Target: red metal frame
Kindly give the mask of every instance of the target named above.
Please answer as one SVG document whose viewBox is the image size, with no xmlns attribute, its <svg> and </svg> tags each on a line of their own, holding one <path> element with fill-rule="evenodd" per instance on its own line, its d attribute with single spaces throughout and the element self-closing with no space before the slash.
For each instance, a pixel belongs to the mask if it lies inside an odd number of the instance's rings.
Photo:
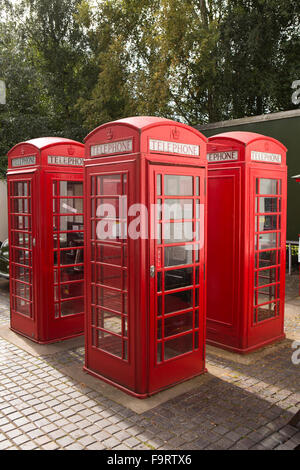
<svg viewBox="0 0 300 470">
<path fill-rule="evenodd" d="M 286 162 L 286 148 L 279 142 L 274 139 L 257 134 L 245 132 L 230 132 L 211 137 L 208 146 L 208 195 L 209 199 L 208 242 L 207 343 L 243 354 L 284 338 L 285 257 L 287 173 Z"/>
<path fill-rule="evenodd" d="M 10 287 L 11 309 L 11 329 L 41 344 L 58 341 L 83 334 L 83 255 L 79 260 L 79 256 L 83 251 L 83 209 L 78 210 L 83 204 L 83 164 L 84 148 L 83 144 L 68 139 L 56 138 L 40 138 L 18 144 L 9 151 L 8 156 L 9 163 L 7 176 L 8 184 L 9 235 L 10 253 Z M 81 280 L 64 283 L 61 277 L 72 270 Z M 54 230 L 56 221 L 61 221 L 62 225 L 59 231 Z M 59 193 L 59 188 L 66 193 L 64 198 Z M 66 210 L 65 214 L 56 212 L 61 209 Z M 79 188 L 79 194 L 72 195 L 72 191 L 78 192 Z M 24 230 L 28 224 L 30 230 Z M 24 253 L 23 259 L 18 255 Z M 81 301 L 82 307 L 77 309 Z M 82 295 L 78 295 L 82 288 Z M 70 246 L 63 247 L 64 243 Z"/>
<path fill-rule="evenodd" d="M 205 372 L 205 273 L 206 243 L 199 249 L 199 261 L 179 266 L 163 268 L 164 256 L 164 244 L 159 244 L 150 236 L 156 224 L 151 207 L 157 200 L 178 199 L 192 201 L 194 216 L 184 222 L 195 224 L 196 201 L 203 203 L 203 223 L 201 229 L 206 240 L 206 201 L 205 186 L 207 168 L 206 157 L 206 138 L 197 131 L 185 125 L 159 118 L 138 117 L 118 121 L 101 126 L 88 135 L 86 139 L 85 184 L 86 243 L 85 276 L 86 321 L 85 326 L 86 342 L 85 371 L 139 398 L 143 398 L 169 386 Z M 97 210 L 97 204 L 106 200 L 121 202 L 121 197 L 125 195 L 115 181 L 126 176 L 127 208 L 135 204 L 144 204 L 149 214 L 141 214 L 141 231 L 148 225 L 148 236 L 134 239 L 126 234 L 125 239 L 106 240 L 96 235 L 96 228 L 101 219 Z M 162 279 L 177 271 L 180 278 L 180 268 L 192 269 L 191 286 L 186 285 L 170 290 L 170 294 L 186 297 L 191 292 L 191 307 L 168 314 L 165 324 L 172 335 L 166 339 L 157 339 L 157 324 L 164 319 L 165 315 L 157 319 L 157 297 L 164 297 L 164 292 L 157 293 L 157 278 L 160 274 Z M 188 177 L 193 183 L 191 196 L 157 195 L 156 174 Z M 167 340 L 174 340 L 173 348 L 174 357 L 157 362 L 157 344 L 169 344 Z M 165 143 L 164 151 L 150 150 L 151 138 Z M 135 222 L 135 213 L 124 213 L 123 217 L 127 222 L 128 230 Z M 200 154 L 195 156 L 172 152 L 177 149 L 188 152 L 196 149 L 192 145 L 200 148 Z M 126 247 L 128 261 L 124 263 L 124 255 L 117 254 Z M 192 241 L 173 244 L 172 246 L 197 244 Z M 155 267 L 155 277 L 150 277 L 150 265 Z M 199 178 L 199 195 L 195 195 L 197 178 Z M 122 218 L 119 211 L 118 227 L 122 225 Z M 199 308 L 193 305 L 198 294 Z M 174 219 L 166 223 L 174 224 L 179 222 Z M 200 281 L 195 284 L 195 271 Z M 191 146 L 182 148 L 178 142 Z M 102 188 L 106 177 L 106 190 Z M 169 325 L 176 318 L 177 324 Z M 189 343 L 190 335 L 192 339 L 191 348 Z"/>
</svg>

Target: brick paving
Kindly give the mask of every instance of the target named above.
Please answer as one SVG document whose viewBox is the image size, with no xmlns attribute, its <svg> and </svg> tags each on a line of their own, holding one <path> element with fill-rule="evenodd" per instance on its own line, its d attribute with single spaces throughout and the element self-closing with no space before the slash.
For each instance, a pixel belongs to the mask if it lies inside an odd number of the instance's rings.
<svg viewBox="0 0 300 470">
<path fill-rule="evenodd" d="M 290 341 L 276 349 L 256 363 L 242 364 L 218 356 L 208 355 L 207 364 L 214 370 L 221 371 L 221 374 L 209 374 L 206 381 L 196 388 L 142 414 L 138 414 L 114 402 L 81 383 L 65 375 L 62 369 L 83 362 L 84 350 L 79 348 L 47 356 L 35 357 L 12 344 L 0 338 L 0 449 L 64 449 L 68 450 L 135 449 L 187 450 L 196 449 L 270 449 L 291 450 L 300 445 L 300 427 L 290 425 L 289 421 L 300 408 L 300 365 L 294 365 L 291 360 L 292 350 Z M 8 284 L 0 280 L 0 324 L 7 324 L 9 320 Z M 299 318 L 295 315 L 287 321 L 288 330 L 294 331 L 299 328 Z"/>
</svg>

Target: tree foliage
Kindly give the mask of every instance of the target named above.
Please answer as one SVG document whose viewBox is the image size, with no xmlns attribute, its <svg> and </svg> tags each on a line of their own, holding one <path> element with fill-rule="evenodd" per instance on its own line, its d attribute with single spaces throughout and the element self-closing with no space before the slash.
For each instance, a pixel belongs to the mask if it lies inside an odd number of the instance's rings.
<svg viewBox="0 0 300 470">
<path fill-rule="evenodd" d="M 86 133 L 99 124 L 130 115 L 159 115 L 187 122 L 191 125 L 276 111 L 291 109 L 291 83 L 300 78 L 300 4 L 298 0 L 17 0 L 0 0 L 0 78 L 5 80 L 7 88 L 7 104 L 0 106 L 0 173 L 4 174 L 6 165 L 5 153 L 17 142 L 44 135 L 57 135 L 81 140 Z"/>
</svg>

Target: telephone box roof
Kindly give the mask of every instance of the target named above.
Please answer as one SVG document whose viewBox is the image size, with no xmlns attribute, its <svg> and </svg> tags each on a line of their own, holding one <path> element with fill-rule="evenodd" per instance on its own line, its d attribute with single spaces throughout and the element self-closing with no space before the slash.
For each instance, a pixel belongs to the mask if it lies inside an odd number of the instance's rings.
<svg viewBox="0 0 300 470">
<path fill-rule="evenodd" d="M 31 145 L 36 147 L 37 149 L 42 150 L 50 146 L 58 144 L 63 144 L 78 145 L 83 146 L 83 144 L 74 140 L 65 138 L 57 137 L 40 137 L 42 138 L 37 138 L 22 142 L 17 143 L 12 149 L 10 149 L 9 153 L 17 146 L 27 144 Z"/>
<path fill-rule="evenodd" d="M 255 141 L 262 140 L 266 140 L 271 141 L 275 143 L 281 147 L 285 152 L 287 149 L 282 143 L 275 139 L 271 137 L 262 135 L 257 133 L 249 132 L 235 131 L 231 131 L 233 132 L 228 132 L 219 134 L 212 136 L 209 138 L 209 142 L 213 141 L 216 139 L 227 139 L 234 140 L 243 144 L 246 146 Z"/>
<path fill-rule="evenodd" d="M 88 140 L 92 135 L 104 127 L 108 127 L 114 125 L 123 125 L 137 129 L 141 131 L 153 126 L 162 125 L 168 125 L 172 126 L 176 125 L 177 126 L 186 128 L 205 139 L 205 136 L 196 129 L 183 123 L 176 121 L 170 119 L 152 116 L 133 116 L 135 117 L 130 117 L 106 123 L 97 127 L 92 131 L 85 137 L 84 141 Z"/>
</svg>

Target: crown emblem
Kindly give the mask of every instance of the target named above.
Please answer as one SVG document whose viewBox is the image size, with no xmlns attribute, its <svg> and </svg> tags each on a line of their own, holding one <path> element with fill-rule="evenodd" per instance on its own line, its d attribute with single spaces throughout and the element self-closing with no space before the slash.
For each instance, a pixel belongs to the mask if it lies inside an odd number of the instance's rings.
<svg viewBox="0 0 300 470">
<path fill-rule="evenodd" d="M 265 148 L 265 150 L 269 150 L 269 144 L 267 141 L 264 146 Z"/>
<path fill-rule="evenodd" d="M 107 131 L 107 139 L 110 140 L 112 139 L 113 135 L 112 129 L 110 128 L 108 128 Z"/>
<path fill-rule="evenodd" d="M 24 147 L 21 147 L 21 155 L 24 155 L 25 153 Z"/>
<path fill-rule="evenodd" d="M 179 139 L 180 133 L 177 127 L 174 127 L 171 131 L 171 138 L 175 139 L 175 140 Z"/>
<path fill-rule="evenodd" d="M 75 150 L 74 149 L 72 146 L 69 146 L 68 149 L 68 153 L 71 157 L 73 155 Z"/>
</svg>

